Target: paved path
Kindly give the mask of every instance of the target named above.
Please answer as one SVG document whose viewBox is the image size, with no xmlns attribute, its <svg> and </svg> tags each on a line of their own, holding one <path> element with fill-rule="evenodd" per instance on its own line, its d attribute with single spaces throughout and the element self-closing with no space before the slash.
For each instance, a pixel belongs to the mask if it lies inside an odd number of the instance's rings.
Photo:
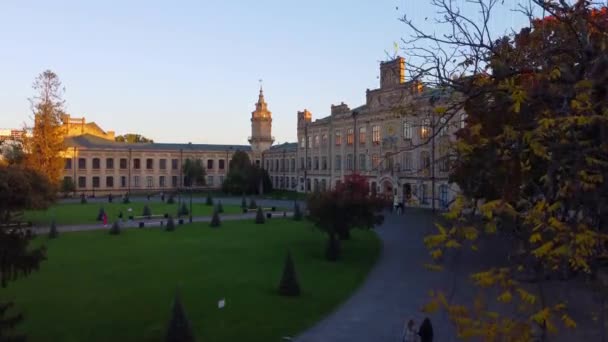
<svg viewBox="0 0 608 342">
<path fill-rule="evenodd" d="M 428 260 L 428 254 L 423 243 L 423 236 L 431 231 L 433 218 L 428 211 L 410 209 L 402 216 L 386 214 L 384 224 L 376 230 L 383 243 L 383 249 L 378 261 L 366 280 L 353 296 L 333 313 L 299 336 L 294 340 L 300 342 L 329 342 L 386 341 L 395 342 L 399 341 L 405 319 L 414 318 L 418 325 L 424 317 L 418 309 L 428 300 L 428 290 L 436 287 L 445 280 L 445 275 L 427 270 L 422 266 Z M 435 341 L 452 341 L 444 336 L 453 335 L 444 330 L 449 329 L 449 325 L 443 315 L 431 316 L 436 336 Z"/>
</svg>

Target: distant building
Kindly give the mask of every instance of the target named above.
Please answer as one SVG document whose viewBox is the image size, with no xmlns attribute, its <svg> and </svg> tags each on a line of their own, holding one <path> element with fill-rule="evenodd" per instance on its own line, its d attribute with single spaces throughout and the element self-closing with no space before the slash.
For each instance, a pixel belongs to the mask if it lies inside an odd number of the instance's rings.
<svg viewBox="0 0 608 342">
<path fill-rule="evenodd" d="M 0 129 L 0 141 L 12 140 L 17 141 L 22 141 L 24 136 L 24 130 L 22 129 Z"/>
</svg>

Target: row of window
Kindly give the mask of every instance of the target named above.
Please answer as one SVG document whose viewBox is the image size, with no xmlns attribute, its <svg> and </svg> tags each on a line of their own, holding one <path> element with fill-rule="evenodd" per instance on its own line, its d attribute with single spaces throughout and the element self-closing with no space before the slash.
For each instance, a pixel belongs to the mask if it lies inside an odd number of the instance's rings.
<svg viewBox="0 0 608 342">
<path fill-rule="evenodd" d="M 119 182 L 116 185 L 113 176 L 106 176 L 105 179 L 104 188 L 113 188 L 117 187 L 122 188 L 134 187 L 136 188 L 142 186 L 141 181 L 142 177 L 145 180 L 144 186 L 149 188 L 158 187 L 163 188 L 169 186 L 167 183 L 169 177 L 161 176 L 157 176 L 157 183 L 155 183 L 155 177 L 151 176 L 141 177 L 139 176 L 132 176 L 132 182 L 129 186 L 127 176 L 123 176 L 117 177 Z M 101 182 L 104 177 L 94 176 L 90 178 L 90 186 L 93 188 L 102 188 Z M 85 189 L 89 187 L 87 177 L 83 176 L 79 176 L 76 183 L 77 187 Z M 171 176 L 171 187 L 176 187 L 180 186 L 179 181 L 180 180 L 178 176 Z M 206 186 L 214 186 L 215 177 L 210 174 L 207 178 Z M 224 180 L 224 176 L 219 176 L 219 184 L 222 184 Z M 63 178 L 73 181 L 72 177 L 67 176 Z M 181 184 L 185 184 L 184 180 Z"/>
<path fill-rule="evenodd" d="M 432 130 L 430 119 L 427 118 L 422 120 L 418 128 L 418 133 L 421 140 L 427 139 L 431 136 Z M 313 147 L 313 140 L 314 142 L 314 147 L 326 147 L 327 145 L 328 139 L 326 134 L 322 134 L 320 139 L 318 135 L 308 137 L 307 143 L 309 149 Z M 413 139 L 414 129 L 414 123 L 406 121 L 402 125 L 402 135 L 404 140 L 409 140 Z M 372 126 L 372 143 L 376 145 L 380 144 L 381 140 L 381 128 L 378 124 L 377 125 Z M 448 134 L 447 118 L 443 117 L 439 119 L 436 127 L 440 128 L 439 136 L 444 136 Z M 353 127 L 346 130 L 346 145 L 354 145 L 355 141 L 355 136 Z M 360 127 L 358 134 L 358 143 L 362 145 L 366 145 L 366 127 Z M 334 142 L 336 146 L 341 146 L 343 142 L 342 137 L 342 133 L 339 129 L 334 132 Z M 460 124 L 462 129 L 464 126 L 466 115 L 462 113 Z M 300 137 L 300 148 L 306 148 L 304 137 Z"/>
<path fill-rule="evenodd" d="M 290 171 L 295 172 L 296 165 L 295 162 L 295 158 L 291 158 L 293 159 L 276 159 L 272 160 L 268 159 L 266 161 L 265 169 L 271 171 Z M 289 163 L 291 165 L 286 165 Z"/>
<path fill-rule="evenodd" d="M 401 164 L 398 155 L 392 155 L 388 152 L 384 158 L 385 162 L 384 168 L 392 169 L 395 165 L 399 165 L 400 170 L 402 165 L 404 171 L 414 170 L 413 159 L 413 151 L 403 152 Z M 356 161 L 358 170 L 363 171 L 367 170 L 367 158 L 366 154 L 359 154 L 358 158 L 355 162 L 353 154 L 346 154 L 346 165 L 343 165 L 342 156 L 336 154 L 334 166 L 335 170 L 341 170 L 343 166 L 349 171 L 353 169 Z M 301 168 L 305 167 L 309 170 L 328 170 L 327 157 L 308 157 L 306 160 L 306 166 L 304 157 L 300 157 L 300 164 Z M 419 162 L 420 169 L 428 169 L 431 164 L 429 151 L 420 151 Z M 382 167 L 383 160 L 379 154 L 374 154 L 371 156 L 372 170 L 376 170 Z M 438 159 L 439 171 L 448 171 L 449 161 L 445 153 L 440 153 L 443 157 Z"/>
<path fill-rule="evenodd" d="M 139 158 L 132 158 L 132 169 L 141 169 L 142 165 L 142 160 Z M 105 158 L 105 169 L 114 169 L 115 167 L 114 158 Z M 102 159 L 98 158 L 92 158 L 91 161 L 92 165 L 92 169 L 101 169 L 101 163 Z M 87 169 L 87 158 L 77 158 L 78 165 L 78 169 Z M 155 163 L 155 159 L 147 158 L 145 162 L 146 169 L 150 170 L 154 169 Z M 128 158 L 119 158 L 119 169 L 128 169 Z M 159 170 L 167 170 L 167 159 L 157 159 Z M 179 170 L 179 159 L 171 159 L 171 170 Z M 72 169 L 73 165 L 73 162 L 72 158 L 65 158 L 65 169 Z M 214 159 L 207 159 L 207 169 L 214 169 L 215 161 Z M 223 170 L 225 167 L 225 160 L 221 158 L 218 162 L 218 169 Z"/>
</svg>

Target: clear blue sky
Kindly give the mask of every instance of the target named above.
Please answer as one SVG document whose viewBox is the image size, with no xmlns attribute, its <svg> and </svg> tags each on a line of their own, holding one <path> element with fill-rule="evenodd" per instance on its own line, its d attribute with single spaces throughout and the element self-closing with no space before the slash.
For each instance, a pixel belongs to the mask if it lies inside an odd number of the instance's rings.
<svg viewBox="0 0 608 342">
<path fill-rule="evenodd" d="M 353 107 L 364 104 L 366 88 L 378 88 L 378 63 L 393 52 L 393 43 L 408 34 L 405 25 L 398 20 L 406 11 L 427 29 L 434 29 L 431 20 L 425 23 L 424 18 L 434 16 L 428 0 L 315 0 L 299 1 L 281 0 L 233 1 L 208 0 L 196 1 L 6 1 L 0 4 L 0 128 L 20 127 L 30 121 L 31 113 L 27 99 L 33 95 L 32 83 L 37 74 L 46 69 L 56 71 L 66 88 L 65 98 L 68 112 L 77 117 L 84 116 L 104 128 L 118 133 L 137 132 L 161 142 L 245 143 L 250 131 L 250 115 L 258 95 L 258 80 L 262 78 L 267 102 L 273 114 L 273 134 L 278 142 L 295 141 L 297 111 L 307 108 L 313 112 L 313 119 L 328 115 L 330 105 L 343 101 Z M 499 31 L 525 23 L 524 19 L 509 12 L 517 0 L 507 0 L 509 8 L 501 8 L 492 25 Z"/>
</svg>

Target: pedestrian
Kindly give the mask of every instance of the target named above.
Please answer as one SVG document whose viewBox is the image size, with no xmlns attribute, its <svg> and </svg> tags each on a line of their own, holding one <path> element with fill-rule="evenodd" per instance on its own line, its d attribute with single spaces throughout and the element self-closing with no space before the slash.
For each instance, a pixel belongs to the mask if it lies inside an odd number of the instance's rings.
<svg viewBox="0 0 608 342">
<path fill-rule="evenodd" d="M 103 221 L 104 227 L 107 227 L 108 220 L 107 215 L 104 211 L 103 216 Z"/>
<path fill-rule="evenodd" d="M 410 319 L 404 327 L 404 329 L 402 335 L 402 342 L 418 342 L 418 335 L 415 330 L 415 324 L 414 320 Z"/>
<path fill-rule="evenodd" d="M 432 342 L 433 340 L 433 330 L 432 325 L 429 318 L 427 317 L 426 317 L 420 327 L 418 334 L 420 337 L 420 342 Z"/>
<path fill-rule="evenodd" d="M 399 201 L 399 199 L 397 195 L 395 193 L 393 200 L 393 212 L 397 212 Z"/>
</svg>

